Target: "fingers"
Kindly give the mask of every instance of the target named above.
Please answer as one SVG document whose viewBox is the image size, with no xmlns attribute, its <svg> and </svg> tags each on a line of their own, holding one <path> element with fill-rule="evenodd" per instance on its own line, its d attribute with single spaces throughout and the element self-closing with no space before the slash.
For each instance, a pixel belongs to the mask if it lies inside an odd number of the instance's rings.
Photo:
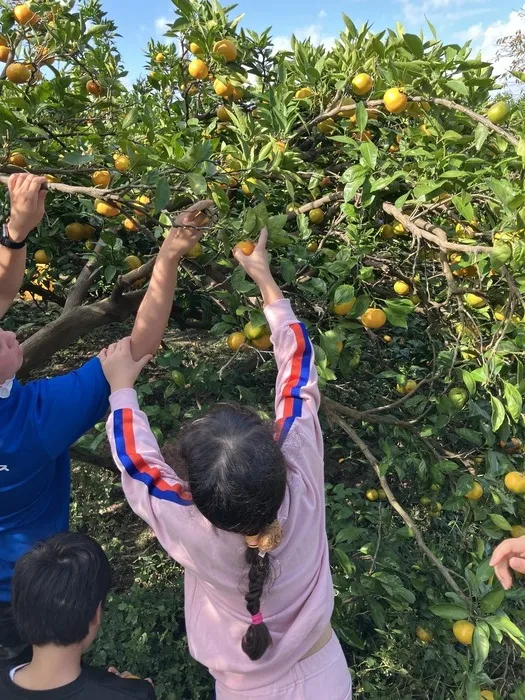
<svg viewBox="0 0 525 700">
<path fill-rule="evenodd" d="M 105 348 L 103 348 L 100 352 L 98 356 L 101 361 L 104 361 L 107 357 L 107 349 Z"/>
<path fill-rule="evenodd" d="M 245 256 L 242 252 L 238 246 L 235 246 L 233 253 L 234 258 L 244 267 L 244 263 L 245 259 L 249 256 Z"/>
<path fill-rule="evenodd" d="M 106 350 L 106 357 L 110 357 L 114 354 L 117 349 L 118 345 L 118 343 L 114 343 L 110 345 L 109 345 L 107 349 Z"/>
<path fill-rule="evenodd" d="M 210 208 L 214 206 L 213 200 L 203 200 L 193 204 L 184 211 L 187 212 L 198 212 Z"/>
<path fill-rule="evenodd" d="M 525 574 L 525 558 L 519 557 L 512 557 L 509 561 L 510 567 L 516 572 Z"/>
<path fill-rule="evenodd" d="M 8 187 L 10 194 L 13 194 L 16 190 L 20 179 L 21 173 L 17 173 L 10 176 L 8 182 Z"/>
<path fill-rule="evenodd" d="M 29 177 L 28 180 L 27 190 L 29 195 L 33 196 L 37 196 L 41 189 L 44 182 L 46 182 L 45 178 L 37 177 Z"/>
<path fill-rule="evenodd" d="M 510 589 L 512 585 L 512 578 L 507 560 L 505 560 L 494 567 L 495 573 L 503 588 L 506 590 Z"/>
<path fill-rule="evenodd" d="M 268 231 L 266 227 L 261 230 L 258 241 L 256 247 L 257 250 L 266 250 L 267 243 L 268 239 Z"/>
<path fill-rule="evenodd" d="M 123 338 L 117 343 L 119 349 L 126 351 L 131 351 L 131 338 L 132 337 L 128 336 Z"/>
<path fill-rule="evenodd" d="M 490 563 L 491 566 L 496 566 L 503 560 L 512 556 L 521 556 L 525 555 L 525 537 L 521 537 L 519 538 L 510 538 L 500 543 L 495 549 L 491 558 Z"/>
<path fill-rule="evenodd" d="M 143 357 L 136 362 L 136 366 L 141 370 L 150 362 L 153 357 L 153 355 L 149 354 Z"/>
<path fill-rule="evenodd" d="M 108 670 L 108 672 L 120 677 L 120 673 L 118 671 L 115 667 L 109 667 Z"/>
</svg>

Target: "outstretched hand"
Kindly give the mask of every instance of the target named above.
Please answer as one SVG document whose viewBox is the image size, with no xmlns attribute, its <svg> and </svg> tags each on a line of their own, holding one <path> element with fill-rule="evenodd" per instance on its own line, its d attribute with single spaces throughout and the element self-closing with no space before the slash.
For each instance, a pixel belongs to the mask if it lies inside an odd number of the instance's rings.
<svg viewBox="0 0 525 700">
<path fill-rule="evenodd" d="M 38 226 L 44 215 L 47 189 L 41 189 L 47 182 L 45 177 L 36 176 L 28 173 L 17 173 L 10 176 L 8 183 L 11 210 L 8 228 L 10 238 L 17 243 L 24 240 L 34 228 Z"/>
<path fill-rule="evenodd" d="M 106 349 L 102 350 L 99 355 L 105 377 L 110 385 L 112 393 L 125 388 L 133 388 L 135 382 L 144 366 L 152 359 L 152 355 L 146 355 L 137 361 L 134 360 L 131 351 L 131 338 L 127 337 L 111 345 Z"/>
<path fill-rule="evenodd" d="M 209 223 L 209 217 L 205 210 L 210 209 L 213 205 L 213 200 L 205 200 L 192 205 L 178 216 L 173 227 L 168 232 L 170 249 L 173 253 L 182 257 L 198 243 Z"/>
<path fill-rule="evenodd" d="M 496 575 L 502 586 L 506 590 L 510 589 L 512 585 L 512 577 L 511 570 L 516 572 L 525 574 L 525 536 L 521 537 L 508 539 L 498 545 L 494 551 L 490 563 L 494 567 Z"/>
<path fill-rule="evenodd" d="M 235 258 L 253 280 L 258 284 L 269 276 L 271 276 L 269 265 L 269 260 L 267 248 L 268 232 L 264 227 L 260 233 L 258 241 L 254 250 L 250 255 L 246 255 L 236 246 L 233 252 Z"/>
</svg>

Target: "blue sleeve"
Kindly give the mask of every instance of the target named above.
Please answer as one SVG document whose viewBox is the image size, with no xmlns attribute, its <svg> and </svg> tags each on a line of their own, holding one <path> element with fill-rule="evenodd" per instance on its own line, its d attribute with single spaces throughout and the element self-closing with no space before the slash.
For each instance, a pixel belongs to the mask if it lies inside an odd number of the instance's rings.
<svg viewBox="0 0 525 700">
<path fill-rule="evenodd" d="M 39 437 L 44 448 L 53 459 L 65 452 L 85 433 L 104 417 L 109 408 L 110 387 L 103 373 L 99 358 L 93 358 L 77 370 L 62 376 L 34 382 L 37 395 L 34 420 Z"/>
</svg>

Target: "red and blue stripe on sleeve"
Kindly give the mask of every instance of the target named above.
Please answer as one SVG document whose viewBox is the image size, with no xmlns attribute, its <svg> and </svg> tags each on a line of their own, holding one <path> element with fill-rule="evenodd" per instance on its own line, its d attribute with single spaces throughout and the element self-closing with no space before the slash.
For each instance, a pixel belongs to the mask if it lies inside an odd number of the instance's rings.
<svg viewBox="0 0 525 700">
<path fill-rule="evenodd" d="M 127 474 L 132 478 L 145 484 L 151 496 L 185 506 L 192 505 L 191 495 L 187 491 L 182 484 L 176 483 L 171 484 L 162 478 L 160 468 L 148 465 L 143 456 L 136 450 L 133 426 L 133 411 L 129 408 L 115 410 L 113 415 L 115 447 L 117 455 Z"/>
<path fill-rule="evenodd" d="M 284 386 L 281 399 L 283 406 L 283 414 L 277 423 L 279 439 L 281 445 L 285 440 L 296 419 L 301 417 L 303 410 L 303 400 L 301 396 L 301 391 L 307 384 L 310 376 L 313 348 L 304 324 L 296 322 L 291 324 L 290 328 L 295 336 L 296 348 L 292 357 L 290 375 Z"/>
</svg>

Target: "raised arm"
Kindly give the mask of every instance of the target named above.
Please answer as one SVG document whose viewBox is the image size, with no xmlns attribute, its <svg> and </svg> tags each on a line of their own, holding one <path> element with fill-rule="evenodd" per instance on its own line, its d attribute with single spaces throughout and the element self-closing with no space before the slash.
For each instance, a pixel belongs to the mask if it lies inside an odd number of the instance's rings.
<svg viewBox="0 0 525 700">
<path fill-rule="evenodd" d="M 42 190 L 42 185 L 46 183 L 46 179 L 26 173 L 18 173 L 10 176 L 8 185 L 11 204 L 10 218 L 7 227 L 7 238 L 2 235 L 0 249 L 0 318 L 6 313 L 19 290 L 23 280 L 26 262 L 26 248 L 25 241 L 33 229 L 39 224 L 43 217 L 45 209 L 45 198 L 48 190 Z"/>
<path fill-rule="evenodd" d="M 178 267 L 182 258 L 200 239 L 208 222 L 208 218 L 204 211 L 214 204 L 210 199 L 195 204 L 179 216 L 174 227 L 170 230 L 157 257 L 148 289 L 137 314 L 131 337 L 131 346 L 133 358 L 137 361 L 145 355 L 154 355 L 158 350 L 168 323 L 176 287 Z"/>
</svg>

